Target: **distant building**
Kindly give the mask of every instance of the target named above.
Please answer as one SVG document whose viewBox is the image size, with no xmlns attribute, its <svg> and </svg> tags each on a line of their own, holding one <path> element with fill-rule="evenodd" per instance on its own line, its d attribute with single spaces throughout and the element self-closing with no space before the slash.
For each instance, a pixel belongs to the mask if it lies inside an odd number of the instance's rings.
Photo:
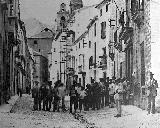
<svg viewBox="0 0 160 128">
<path fill-rule="evenodd" d="M 33 77 L 34 83 L 36 80 L 39 84 L 40 87 L 42 84 L 46 84 L 48 81 L 48 59 L 42 55 L 40 55 L 42 54 L 34 51 L 33 53 L 34 57 L 35 70 L 34 71 L 34 79 Z"/>
<path fill-rule="evenodd" d="M 53 34 L 50 32 L 43 31 L 41 32 L 40 33 L 30 37 L 27 39 L 27 44 L 28 42 L 29 47 L 33 48 L 34 51 L 39 52 L 44 56 L 47 58 L 49 52 L 50 53 L 51 51 L 53 38 Z"/>
</svg>

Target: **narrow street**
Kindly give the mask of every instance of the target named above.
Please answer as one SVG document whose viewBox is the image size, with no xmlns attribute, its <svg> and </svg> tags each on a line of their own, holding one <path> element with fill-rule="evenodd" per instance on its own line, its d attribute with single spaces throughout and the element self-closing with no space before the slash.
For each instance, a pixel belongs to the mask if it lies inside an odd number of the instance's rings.
<svg viewBox="0 0 160 128">
<path fill-rule="evenodd" d="M 160 42 L 160 27 L 159 23 L 160 2 L 157 0 L 65 0 L 37 0 L 0 0 L 0 128 L 160 128 L 160 70 L 160 60 L 158 55 L 160 54 L 160 46 L 158 42 Z M 43 107 L 38 104 L 43 100 Z M 53 103 L 50 110 L 51 99 Z"/>
<path fill-rule="evenodd" d="M 69 114 L 69 112 L 64 113 L 62 112 L 56 112 L 36 111 L 32 111 L 33 99 L 28 95 L 23 95 L 23 97 L 18 99 L 18 100 L 11 111 L 11 113 L 0 113 L 0 128 L 159 128 L 160 126 L 160 117 L 159 119 L 160 114 L 159 113 L 147 115 L 147 112 L 138 108 L 134 106 L 123 106 L 122 109 L 122 117 L 118 118 L 114 117 L 116 113 L 116 109 L 114 108 L 109 108 L 107 107 L 103 109 L 95 111 L 89 110 L 91 111 L 86 112 L 82 111 L 82 113 L 78 113 L 74 115 Z"/>
<path fill-rule="evenodd" d="M 19 128 L 76 128 L 85 128 L 85 125 L 84 125 L 74 118 L 75 117 L 67 112 L 65 113 L 59 112 L 55 112 L 37 111 L 32 111 L 33 99 L 30 97 L 32 96 L 24 95 L 23 96 L 23 97 L 18 99 L 18 100 L 11 111 L 11 113 L 0 113 L 0 128 L 14 128 L 12 127 Z"/>
</svg>

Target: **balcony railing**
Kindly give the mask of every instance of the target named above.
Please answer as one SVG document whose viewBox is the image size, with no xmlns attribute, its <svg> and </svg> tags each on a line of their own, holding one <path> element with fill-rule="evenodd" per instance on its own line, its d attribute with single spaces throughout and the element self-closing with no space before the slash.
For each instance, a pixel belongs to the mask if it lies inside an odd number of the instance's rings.
<svg viewBox="0 0 160 128">
<path fill-rule="evenodd" d="M 122 40 L 126 40 L 130 37 L 133 32 L 133 28 L 131 27 L 123 27 L 121 32 L 120 33 L 119 37 L 120 41 Z"/>
<path fill-rule="evenodd" d="M 8 4 L 8 18 L 16 18 L 17 17 L 16 12 L 16 8 L 14 7 L 17 7 L 13 4 Z"/>
<path fill-rule="evenodd" d="M 109 45 L 108 43 L 109 51 L 109 56 L 113 62 L 114 59 L 114 54 L 115 56 L 114 49 L 114 42 L 110 41 Z"/>
<path fill-rule="evenodd" d="M 135 0 L 135 1 L 132 2 L 131 12 L 132 18 L 132 19 L 137 25 L 139 27 L 144 24 L 144 2 L 140 3 L 137 3 L 139 2 Z"/>
<path fill-rule="evenodd" d="M 99 56 L 100 59 L 101 57 L 101 59 L 98 65 L 98 68 L 106 69 L 107 67 L 107 55 L 105 53 L 103 56 Z"/>
<path fill-rule="evenodd" d="M 83 66 L 81 65 L 79 66 L 78 67 L 78 74 L 85 74 L 87 73 L 83 71 Z"/>
<path fill-rule="evenodd" d="M 74 75 L 75 71 L 73 68 L 68 67 L 66 70 L 66 74 L 69 75 Z"/>
</svg>

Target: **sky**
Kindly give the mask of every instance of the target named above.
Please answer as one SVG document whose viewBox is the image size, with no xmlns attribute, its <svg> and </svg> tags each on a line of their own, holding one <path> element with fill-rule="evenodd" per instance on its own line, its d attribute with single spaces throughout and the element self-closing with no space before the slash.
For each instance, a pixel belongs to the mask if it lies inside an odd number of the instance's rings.
<svg viewBox="0 0 160 128">
<path fill-rule="evenodd" d="M 21 10 L 21 17 L 22 19 L 26 19 L 32 17 L 33 17 L 39 20 L 44 23 L 48 24 L 53 25 L 54 21 L 56 17 L 56 13 L 59 9 L 59 7 L 62 2 L 68 4 L 70 0 L 20 0 Z M 84 6 L 91 5 L 101 2 L 103 0 L 83 0 Z"/>
<path fill-rule="evenodd" d="M 160 13 L 159 13 L 160 11 L 160 1 L 158 0 L 153 0 L 158 2 L 159 2 L 159 3 L 153 2 L 151 2 L 151 9 L 150 7 L 151 11 L 150 9 L 151 13 L 151 23 L 150 21 L 151 29 L 151 34 L 152 36 L 151 41 L 153 42 L 151 46 L 151 58 L 152 68 L 151 70 L 153 71 L 154 75 L 155 78 L 158 79 L 159 83 L 159 88 L 160 86 L 160 56 L 159 58 L 160 54 Z"/>
<path fill-rule="evenodd" d="M 21 17 L 22 19 L 26 19 L 32 17 L 33 17 L 39 20 L 44 23 L 51 25 L 53 25 L 56 17 L 56 13 L 59 9 L 59 6 L 62 2 L 67 4 L 69 0 L 20 0 L 21 8 Z M 160 30 L 160 13 L 159 15 L 160 9 L 160 0 L 151 0 L 151 26 L 152 42 L 155 42 L 153 43 L 152 44 L 152 70 L 155 75 L 156 78 L 160 80 L 160 56 L 159 58 L 160 52 Z M 92 5 L 98 3 L 102 1 L 103 0 L 83 0 L 84 6 Z"/>
</svg>

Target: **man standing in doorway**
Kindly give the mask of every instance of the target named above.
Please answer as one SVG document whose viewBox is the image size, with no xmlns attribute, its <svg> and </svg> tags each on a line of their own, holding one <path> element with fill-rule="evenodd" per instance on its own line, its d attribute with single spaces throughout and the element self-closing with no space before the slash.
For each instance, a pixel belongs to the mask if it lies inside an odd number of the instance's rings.
<svg viewBox="0 0 160 128">
<path fill-rule="evenodd" d="M 153 77 L 154 74 L 151 72 L 150 73 L 150 84 L 147 91 L 148 101 L 148 114 L 150 114 L 150 111 L 153 115 L 155 112 L 155 98 L 157 95 L 157 90 L 156 89 L 158 88 L 158 84 L 157 84 L 155 79 Z"/>
</svg>

